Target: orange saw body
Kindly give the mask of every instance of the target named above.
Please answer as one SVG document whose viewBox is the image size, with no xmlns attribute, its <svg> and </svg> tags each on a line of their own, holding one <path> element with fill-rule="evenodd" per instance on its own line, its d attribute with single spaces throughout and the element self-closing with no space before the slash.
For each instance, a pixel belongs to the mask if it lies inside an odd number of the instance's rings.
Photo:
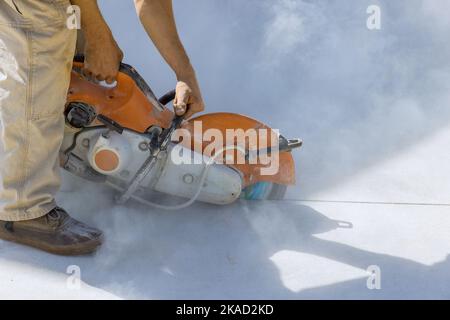
<svg viewBox="0 0 450 320">
<path fill-rule="evenodd" d="M 273 154 L 275 132 L 263 123 L 243 115 L 228 113 L 217 113 L 205 114 L 184 122 L 165 106 L 175 98 L 173 91 L 157 99 L 153 92 L 136 70 L 128 65 L 122 64 L 114 86 L 89 81 L 82 74 L 83 63 L 81 59 L 74 62 L 65 110 L 66 122 L 66 131 L 61 152 L 61 165 L 67 170 L 88 180 L 105 182 L 119 191 L 118 202 L 124 202 L 131 198 L 149 203 L 153 194 L 163 193 L 188 199 L 196 195 L 196 200 L 218 204 L 231 203 L 239 197 L 249 199 L 269 198 L 275 194 L 279 198 L 287 186 L 295 183 L 295 168 L 291 150 L 301 145 L 301 140 L 289 140 L 277 135 L 276 145 L 279 156 L 278 170 L 270 175 L 261 174 L 263 168 L 269 166 L 258 161 L 237 162 L 237 151 L 229 150 L 220 155 L 213 152 L 209 145 L 194 129 L 200 124 L 203 132 L 212 129 L 226 137 L 229 130 L 239 129 L 247 133 L 249 129 L 259 133 L 264 128 L 266 134 L 257 134 L 256 145 L 247 139 L 240 150 L 248 156 L 251 152 L 262 153 L 258 148 L 261 141 L 265 143 L 267 154 Z M 182 148 L 193 153 L 201 153 L 204 157 L 225 160 L 220 163 L 216 161 L 205 170 L 205 164 L 176 164 L 172 158 L 174 148 Z M 177 129 L 184 130 L 190 134 L 189 141 L 174 142 L 171 138 Z M 225 140 L 220 144 L 222 148 L 236 147 L 238 142 Z M 225 161 L 230 152 L 235 155 L 235 162 Z M 199 186 L 200 181 L 205 186 Z"/>
</svg>

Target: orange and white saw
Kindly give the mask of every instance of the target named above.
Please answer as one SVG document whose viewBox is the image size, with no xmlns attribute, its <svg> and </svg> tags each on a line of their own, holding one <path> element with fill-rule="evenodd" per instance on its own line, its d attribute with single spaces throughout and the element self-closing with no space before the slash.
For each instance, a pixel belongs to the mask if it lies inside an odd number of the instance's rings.
<svg viewBox="0 0 450 320">
<path fill-rule="evenodd" d="M 75 58 L 65 110 L 66 126 L 63 144 L 60 152 L 61 166 L 68 171 L 90 181 L 105 183 L 118 191 L 116 202 L 124 203 L 130 199 L 165 208 L 180 208 L 195 201 L 200 201 L 215 204 L 229 204 L 240 198 L 255 200 L 264 199 L 283 199 L 287 186 L 295 184 L 295 168 L 291 150 L 301 146 L 302 141 L 298 139 L 288 140 L 271 128 L 256 120 L 242 115 L 230 113 L 210 113 L 187 120 L 176 116 L 167 106 L 174 98 L 176 92 L 172 91 L 158 99 L 147 84 L 134 68 L 122 63 L 115 84 L 88 81 L 82 74 L 83 58 Z M 170 206 L 157 204 L 166 195 L 185 199 L 182 205 Z"/>
</svg>

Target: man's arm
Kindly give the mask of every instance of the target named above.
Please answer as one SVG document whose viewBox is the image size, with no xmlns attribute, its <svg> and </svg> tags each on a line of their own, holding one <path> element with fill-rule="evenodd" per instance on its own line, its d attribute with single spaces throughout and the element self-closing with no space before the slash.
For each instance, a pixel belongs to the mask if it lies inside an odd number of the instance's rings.
<svg viewBox="0 0 450 320">
<path fill-rule="evenodd" d="M 120 63 L 123 57 L 123 54 L 113 37 L 111 32 L 101 13 L 96 0 L 71 0 L 71 3 L 80 7 L 81 13 L 81 27 L 84 40 L 83 49 L 85 57 L 84 74 L 92 79 L 100 81 L 104 80 L 108 83 L 113 83 L 117 75 Z"/>
<path fill-rule="evenodd" d="M 194 69 L 182 44 L 177 31 L 172 4 L 172 0 L 134 0 L 138 15 L 145 29 L 162 56 L 175 73 L 178 81 L 176 92 L 176 97 L 174 103 L 176 113 L 179 115 L 186 113 L 185 117 L 188 118 L 195 113 L 204 110 L 204 104 Z"/>
</svg>

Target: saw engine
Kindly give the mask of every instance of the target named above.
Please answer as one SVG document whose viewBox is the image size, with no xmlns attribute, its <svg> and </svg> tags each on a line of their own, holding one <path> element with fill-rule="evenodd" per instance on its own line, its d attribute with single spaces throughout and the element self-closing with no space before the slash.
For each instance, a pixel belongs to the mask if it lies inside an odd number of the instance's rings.
<svg viewBox="0 0 450 320">
<path fill-rule="evenodd" d="M 93 181 L 106 183 L 123 193 L 126 198 L 117 198 L 118 202 L 124 202 L 131 198 L 138 200 L 151 200 L 156 197 L 158 192 L 188 199 L 192 198 L 197 192 L 205 164 L 189 164 L 181 165 L 172 161 L 171 152 L 174 147 L 183 148 L 167 139 L 162 146 L 159 142 L 164 133 L 163 128 L 153 127 L 148 133 L 142 134 L 120 127 L 111 120 L 99 117 L 107 125 L 79 128 L 73 127 L 73 124 L 79 125 L 90 121 L 91 113 L 83 106 L 79 111 L 73 110 L 68 113 L 65 141 L 63 147 L 64 169 L 83 178 Z M 241 175 L 234 169 L 222 165 L 214 164 L 209 169 L 197 200 L 215 204 L 226 204 L 231 203 L 237 199 L 241 193 L 242 183 Z M 79 118 L 74 123 L 71 114 L 76 112 L 85 116 L 81 122 Z M 81 108 L 78 104 L 72 108 Z M 129 186 L 133 186 L 132 190 L 128 190 Z"/>
</svg>

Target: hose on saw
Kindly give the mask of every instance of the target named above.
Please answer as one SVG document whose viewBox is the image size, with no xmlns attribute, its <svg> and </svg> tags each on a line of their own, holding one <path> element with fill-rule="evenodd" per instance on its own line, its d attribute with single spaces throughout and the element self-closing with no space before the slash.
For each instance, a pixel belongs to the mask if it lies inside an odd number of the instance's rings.
<svg viewBox="0 0 450 320">
<path fill-rule="evenodd" d="M 228 146 L 223 148 L 216 154 L 212 157 L 208 159 L 208 160 L 205 164 L 201 174 L 196 193 L 194 194 L 192 198 L 185 202 L 177 205 L 165 205 L 146 200 L 134 195 L 131 195 L 131 198 L 138 202 L 158 209 L 167 210 L 172 210 L 174 211 L 183 209 L 190 206 L 196 201 L 200 194 L 202 190 L 203 185 L 207 177 L 210 167 L 213 165 L 216 158 L 221 155 L 225 152 L 229 150 L 237 150 L 241 152 L 245 153 L 245 150 L 236 146 Z"/>
</svg>

